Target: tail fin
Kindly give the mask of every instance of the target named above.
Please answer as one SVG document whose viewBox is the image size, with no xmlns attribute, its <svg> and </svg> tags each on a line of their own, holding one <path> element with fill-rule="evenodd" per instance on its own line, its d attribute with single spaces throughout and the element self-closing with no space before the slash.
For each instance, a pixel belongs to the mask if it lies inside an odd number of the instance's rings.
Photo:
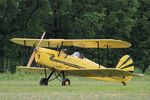
<svg viewBox="0 0 150 100">
<path fill-rule="evenodd" d="M 116 67 L 116 69 L 120 69 L 131 72 L 132 74 L 134 71 L 133 61 L 132 58 L 128 55 L 124 55 L 119 61 Z M 122 80 L 123 85 L 126 85 L 127 82 L 131 80 L 133 76 L 125 76 Z"/>
<path fill-rule="evenodd" d="M 128 55 L 124 55 L 119 61 L 116 67 L 118 69 L 120 69 L 131 72 L 132 74 L 134 71 L 134 67 L 132 58 Z"/>
</svg>

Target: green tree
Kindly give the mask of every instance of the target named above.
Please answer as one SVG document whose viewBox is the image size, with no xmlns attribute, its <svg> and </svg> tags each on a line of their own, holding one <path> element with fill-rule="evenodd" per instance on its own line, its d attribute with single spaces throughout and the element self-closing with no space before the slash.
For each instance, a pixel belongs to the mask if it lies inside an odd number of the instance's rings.
<svg viewBox="0 0 150 100">
<path fill-rule="evenodd" d="M 133 45 L 131 49 L 124 50 L 124 49 L 109 49 L 110 56 L 109 54 L 110 66 L 113 67 L 116 65 L 118 59 L 125 54 L 131 54 L 135 62 L 136 66 L 140 66 L 143 72 L 148 68 L 149 64 L 149 44 L 150 40 L 149 35 L 149 31 L 150 21 L 149 23 L 150 16 L 149 9 L 150 1 L 148 0 L 87 0 L 10 0 L 0 0 L 0 57 L 0 72 L 10 71 L 15 73 L 15 66 L 20 64 L 25 66 L 31 53 L 33 48 L 28 48 L 26 52 L 26 47 L 16 45 L 10 42 L 10 38 L 17 37 L 22 37 L 39 38 L 44 30 L 47 32 L 45 38 L 65 38 L 69 39 L 74 38 L 96 38 L 100 39 L 105 38 L 122 39 L 131 42 Z M 87 54 L 92 53 L 89 55 L 85 56 L 98 62 L 97 58 L 97 54 L 98 54 L 96 49 L 91 49 L 89 50 L 83 50 L 83 52 L 88 52 Z M 102 61 L 101 62 L 104 66 L 107 57 L 102 55 L 106 55 L 106 49 L 100 49 Z"/>
</svg>

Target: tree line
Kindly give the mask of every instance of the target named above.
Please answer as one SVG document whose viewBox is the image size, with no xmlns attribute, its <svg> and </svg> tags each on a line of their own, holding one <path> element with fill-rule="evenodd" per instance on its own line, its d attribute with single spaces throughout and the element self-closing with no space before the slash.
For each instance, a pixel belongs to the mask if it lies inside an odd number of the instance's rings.
<svg viewBox="0 0 150 100">
<path fill-rule="evenodd" d="M 121 56 L 125 54 L 129 54 L 133 59 L 136 67 L 138 67 L 144 73 L 148 68 L 150 64 L 150 36 L 149 38 L 150 32 L 150 0 L 0 0 L 0 72 L 5 72 L 9 71 L 14 74 L 17 65 L 26 65 L 26 64 L 31 53 L 33 48 L 26 47 L 14 44 L 9 40 L 14 37 L 33 38 L 40 38 L 41 34 L 45 31 L 47 32 L 45 38 L 54 39 L 58 38 L 71 39 L 119 39 L 127 41 L 132 43 L 132 47 L 128 49 L 110 49 L 109 52 L 110 67 L 114 67 Z M 82 52 L 86 53 L 87 57 L 97 62 L 98 61 L 97 52 L 95 49 L 91 49 L 85 50 L 83 48 Z M 107 59 L 106 54 L 106 50 L 100 49 L 101 55 L 101 64 L 105 64 Z"/>
</svg>

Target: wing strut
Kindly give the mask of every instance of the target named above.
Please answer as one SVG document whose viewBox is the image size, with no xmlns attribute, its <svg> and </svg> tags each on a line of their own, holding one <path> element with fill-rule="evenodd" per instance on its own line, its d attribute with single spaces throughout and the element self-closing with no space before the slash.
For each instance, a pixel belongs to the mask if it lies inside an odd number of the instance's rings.
<svg viewBox="0 0 150 100">
<path fill-rule="evenodd" d="M 98 57 L 99 69 L 100 67 L 100 51 L 99 47 L 100 47 L 98 40 L 97 42 L 97 47 L 98 53 Z"/>
<path fill-rule="evenodd" d="M 50 47 L 50 44 L 48 40 L 48 47 Z"/>
<path fill-rule="evenodd" d="M 26 40 L 24 40 L 24 44 L 26 48 L 26 51 L 27 59 L 29 59 L 29 47 L 27 47 L 26 42 Z"/>
<path fill-rule="evenodd" d="M 109 67 L 109 48 L 107 44 L 107 67 Z"/>
<path fill-rule="evenodd" d="M 58 56 L 60 56 L 61 48 L 63 45 L 63 41 L 60 46 Z"/>
</svg>

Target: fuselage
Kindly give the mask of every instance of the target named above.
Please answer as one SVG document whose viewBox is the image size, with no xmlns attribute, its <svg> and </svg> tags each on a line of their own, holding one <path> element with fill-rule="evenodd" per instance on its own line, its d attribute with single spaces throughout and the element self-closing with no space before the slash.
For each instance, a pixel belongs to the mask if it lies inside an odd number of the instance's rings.
<svg viewBox="0 0 150 100">
<path fill-rule="evenodd" d="M 39 48 L 35 56 L 35 61 L 39 64 L 47 67 L 50 68 L 52 67 L 53 68 L 61 70 L 66 69 L 99 69 L 99 65 L 96 63 L 86 58 L 82 58 L 82 59 L 78 57 L 76 57 L 72 55 L 66 55 L 64 52 L 60 51 L 60 52 L 55 50 L 43 48 Z M 100 66 L 100 68 L 104 68 L 106 67 Z"/>
</svg>

